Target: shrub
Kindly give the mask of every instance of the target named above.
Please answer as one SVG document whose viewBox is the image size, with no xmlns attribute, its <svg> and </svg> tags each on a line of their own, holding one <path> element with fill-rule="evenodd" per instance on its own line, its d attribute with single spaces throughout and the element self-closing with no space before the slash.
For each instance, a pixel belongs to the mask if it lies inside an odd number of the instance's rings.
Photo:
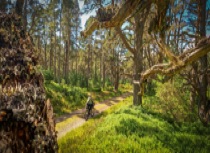
<svg viewBox="0 0 210 153">
<path fill-rule="evenodd" d="M 83 88 L 78 87 L 74 87 L 63 83 L 59 84 L 53 81 L 44 85 L 46 86 L 47 97 L 51 99 L 55 112 L 57 115 L 61 115 L 69 112 L 79 107 L 84 106 L 86 100 L 87 94 L 87 90 Z"/>
<path fill-rule="evenodd" d="M 53 71 L 49 70 L 42 70 L 42 74 L 44 75 L 45 82 L 49 83 L 50 81 L 54 80 L 54 76 Z"/>
<path fill-rule="evenodd" d="M 163 112 L 164 113 L 168 115 L 176 121 L 179 121 L 184 120 L 188 118 L 190 107 L 189 98 L 189 93 L 188 93 L 180 86 L 182 86 L 180 81 L 179 83 L 177 80 L 174 80 L 174 82 L 168 82 L 161 84 L 161 83 L 157 86 L 156 91 L 156 97 L 158 97 L 160 101 L 159 102 L 159 110 L 160 108 Z"/>
</svg>

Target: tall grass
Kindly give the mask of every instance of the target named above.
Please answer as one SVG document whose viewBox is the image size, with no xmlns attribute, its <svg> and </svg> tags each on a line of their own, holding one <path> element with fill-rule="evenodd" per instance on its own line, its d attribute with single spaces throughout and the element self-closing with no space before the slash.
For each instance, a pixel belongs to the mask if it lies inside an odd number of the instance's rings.
<svg viewBox="0 0 210 153">
<path fill-rule="evenodd" d="M 94 120 L 93 119 L 89 121 L 83 126 L 70 132 L 64 137 L 59 140 L 59 152 L 62 153 L 85 153 L 126 153 L 161 152 L 179 153 L 192 152 L 207 153 L 210 149 L 210 129 L 202 126 L 199 122 L 191 123 L 187 123 L 183 122 L 179 124 L 177 124 L 161 114 L 138 106 L 131 106 L 131 98 L 129 98 L 124 101 L 113 107 L 113 108 Z"/>
</svg>

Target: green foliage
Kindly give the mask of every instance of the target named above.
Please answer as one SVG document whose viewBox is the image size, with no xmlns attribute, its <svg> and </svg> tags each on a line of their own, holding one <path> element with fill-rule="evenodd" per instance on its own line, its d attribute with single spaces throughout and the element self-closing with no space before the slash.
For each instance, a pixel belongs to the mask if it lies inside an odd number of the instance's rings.
<svg viewBox="0 0 210 153">
<path fill-rule="evenodd" d="M 112 97 L 118 96 L 123 93 L 129 91 L 130 85 L 128 84 L 122 85 L 121 84 L 118 92 L 114 92 L 114 90 L 110 91 L 102 91 L 101 88 L 96 88 L 91 91 L 88 92 L 86 88 L 82 88 L 70 85 L 67 85 L 65 80 L 63 79 L 62 79 L 60 84 L 53 81 L 45 81 L 46 92 L 48 99 L 49 97 L 51 101 L 54 109 L 54 113 L 58 116 L 68 113 L 79 108 L 81 108 L 85 107 L 85 104 L 87 99 L 88 93 L 92 93 L 91 94 L 93 98 L 96 103 Z"/>
<path fill-rule="evenodd" d="M 78 86 L 82 88 L 86 88 L 88 86 L 87 81 L 88 78 L 83 74 L 75 71 L 74 71 L 69 74 L 69 78 L 67 79 L 69 79 L 69 83 L 73 86 Z"/>
<path fill-rule="evenodd" d="M 102 90 L 102 89 L 100 81 L 97 81 L 97 78 L 96 78 L 89 80 L 89 90 L 95 92 L 101 92 Z"/>
<path fill-rule="evenodd" d="M 189 99 L 190 95 L 188 87 L 184 87 L 184 81 L 177 76 L 171 80 L 167 82 L 163 83 L 157 81 L 153 81 L 153 83 L 155 87 L 155 93 L 153 92 L 153 96 L 151 96 L 152 94 L 147 94 L 144 99 L 144 103 L 146 108 L 149 108 L 154 111 L 162 113 L 176 122 L 187 121 L 191 121 L 196 119 L 197 113 L 193 111 L 191 111 L 191 107 Z"/>
<path fill-rule="evenodd" d="M 88 121 L 85 125 L 77 129 L 72 131 L 62 138 L 58 140 L 59 144 L 59 152 L 65 153 L 69 152 L 84 153 L 82 152 L 90 153 L 103 153 L 116 152 L 121 153 L 140 152 L 156 152 L 154 153 L 161 152 L 179 153 L 188 152 L 198 152 L 207 153 L 210 148 L 210 144 L 207 142 L 210 138 L 210 129 L 202 126 L 201 123 L 184 123 L 177 125 L 173 124 L 162 118 L 162 114 L 152 112 L 147 109 L 141 107 L 135 106 L 131 106 L 131 99 L 127 99 L 126 101 L 122 102 L 103 115 L 98 119 Z"/>
<path fill-rule="evenodd" d="M 44 75 L 45 82 L 48 83 L 53 80 L 54 80 L 54 75 L 52 71 L 50 70 L 41 70 L 43 75 Z"/>
<path fill-rule="evenodd" d="M 46 84 L 45 83 L 47 96 L 51 100 L 54 110 L 54 111 L 58 116 L 69 112 L 78 108 L 85 105 L 86 100 L 87 96 L 87 92 L 86 89 L 83 89 L 79 87 L 75 87 L 65 84 L 64 82 L 60 84 L 56 83 L 53 81 L 52 81 Z"/>
</svg>

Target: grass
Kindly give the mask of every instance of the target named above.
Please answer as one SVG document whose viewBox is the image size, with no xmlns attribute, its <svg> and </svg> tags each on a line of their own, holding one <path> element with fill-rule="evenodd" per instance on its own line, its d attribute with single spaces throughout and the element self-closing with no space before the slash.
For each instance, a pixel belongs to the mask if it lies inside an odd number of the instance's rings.
<svg viewBox="0 0 210 153">
<path fill-rule="evenodd" d="M 94 119 L 89 120 L 86 124 L 68 133 L 58 141 L 59 145 L 59 152 L 62 153 L 85 153 L 128 153 L 161 152 L 159 153 L 168 152 L 173 153 L 194 152 L 205 153 L 209 152 L 210 148 L 210 129 L 202 126 L 200 122 L 190 123 L 184 122 L 177 124 L 161 114 L 152 111 L 138 106 L 132 106 L 131 104 L 132 98 L 127 98 L 127 99 L 114 106 L 109 110 L 104 112 L 102 115 L 98 116 Z"/>
<path fill-rule="evenodd" d="M 77 116 L 73 116 L 73 117 L 67 119 L 61 122 L 56 124 L 56 131 L 58 131 L 67 125 L 70 124 L 75 121 L 76 118 L 79 118 Z"/>
<path fill-rule="evenodd" d="M 69 86 L 65 84 L 59 84 L 52 81 L 44 86 L 46 86 L 46 91 L 47 97 L 51 100 L 56 116 L 60 116 L 64 114 L 68 113 L 79 108 L 85 104 L 87 95 L 87 90 L 82 88 Z"/>
</svg>

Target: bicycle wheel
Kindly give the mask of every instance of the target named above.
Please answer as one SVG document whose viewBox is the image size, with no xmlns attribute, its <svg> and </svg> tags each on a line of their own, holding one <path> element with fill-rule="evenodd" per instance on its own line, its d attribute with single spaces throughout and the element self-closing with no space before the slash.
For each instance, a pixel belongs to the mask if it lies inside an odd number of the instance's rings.
<svg viewBox="0 0 210 153">
<path fill-rule="evenodd" d="M 92 116 L 90 117 L 94 117 L 94 109 L 91 109 L 90 115 Z"/>
<path fill-rule="evenodd" d="M 90 113 L 88 109 L 87 108 L 84 114 L 84 117 L 86 121 L 87 121 L 89 117 L 89 113 Z"/>
</svg>

